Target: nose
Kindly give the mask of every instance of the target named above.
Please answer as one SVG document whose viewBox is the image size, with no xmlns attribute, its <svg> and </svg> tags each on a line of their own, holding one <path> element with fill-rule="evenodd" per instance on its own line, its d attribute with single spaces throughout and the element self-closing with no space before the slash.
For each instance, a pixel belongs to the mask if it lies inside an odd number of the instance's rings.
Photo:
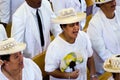
<svg viewBox="0 0 120 80">
<path fill-rule="evenodd" d="M 74 24 L 74 29 L 79 29 L 80 27 L 78 23 Z"/>
<path fill-rule="evenodd" d="M 19 56 L 20 60 L 23 59 L 23 55 L 20 51 L 19 53 Z"/>
<path fill-rule="evenodd" d="M 112 0 L 112 4 L 115 5 L 116 5 L 116 0 Z"/>
</svg>

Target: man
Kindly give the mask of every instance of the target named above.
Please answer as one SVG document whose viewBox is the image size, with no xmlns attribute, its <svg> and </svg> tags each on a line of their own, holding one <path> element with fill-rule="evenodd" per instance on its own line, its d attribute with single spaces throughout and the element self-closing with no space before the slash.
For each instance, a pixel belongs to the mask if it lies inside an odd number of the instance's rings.
<svg viewBox="0 0 120 80">
<path fill-rule="evenodd" d="M 15 38 L 17 41 L 21 42 L 25 42 L 27 44 L 27 48 L 24 51 L 24 56 L 31 58 L 38 54 L 47 49 L 48 44 L 49 46 L 50 40 L 50 30 L 54 35 L 55 37 L 60 31 L 61 33 L 61 31 L 60 27 L 56 27 L 60 25 L 56 25 L 52 23 L 51 22 L 51 17 L 54 17 L 54 13 L 53 13 L 50 5 L 48 1 L 49 0 L 26 0 L 17 10 L 14 14 L 13 16 L 11 36 Z M 41 18 L 43 34 L 43 38 L 41 38 L 40 37 L 42 36 L 39 30 L 39 26 L 37 16 L 38 18 L 38 13 Z M 42 39 L 44 40 L 42 41 L 41 39 Z M 44 45 L 41 44 L 44 43 Z M 39 12 L 36 12 L 37 11 Z"/>
</svg>

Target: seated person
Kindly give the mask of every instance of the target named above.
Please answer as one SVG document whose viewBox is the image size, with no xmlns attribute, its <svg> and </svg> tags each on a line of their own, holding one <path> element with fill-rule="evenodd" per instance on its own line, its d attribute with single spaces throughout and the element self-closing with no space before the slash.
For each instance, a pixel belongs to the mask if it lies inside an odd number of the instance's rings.
<svg viewBox="0 0 120 80">
<path fill-rule="evenodd" d="M 100 0 L 95 0 L 95 2 L 96 6 L 100 8 L 97 12 L 92 18 L 89 23 L 89 25 L 87 31 L 88 34 L 92 43 L 92 47 L 93 47 L 95 53 L 94 54 L 95 63 L 96 69 L 97 74 L 101 75 L 105 72 L 103 68 L 103 64 L 105 60 L 112 56 L 116 54 L 119 54 L 120 52 L 120 17 L 119 19 L 120 15 L 120 6 L 116 6 L 116 0 L 104 0 L 98 1 Z"/>
<path fill-rule="evenodd" d="M 26 44 L 24 43 L 20 43 L 16 42 L 13 38 L 8 38 L 8 39 L 1 41 L 0 42 L 0 63 L 1 61 L 0 68 L 0 80 L 42 80 L 42 75 L 41 71 L 37 65 L 30 59 L 26 58 L 24 58 L 21 51 L 22 51 L 26 48 Z"/>
<path fill-rule="evenodd" d="M 50 79 L 53 80 L 71 80 L 69 79 L 76 80 L 87 80 L 87 66 L 90 71 L 91 79 L 92 80 L 98 80 L 96 76 L 96 73 L 94 65 L 94 60 L 92 55 L 93 51 L 92 50 L 90 41 L 88 37 L 85 32 L 80 31 L 79 22 L 80 21 L 85 18 L 86 14 L 84 13 L 74 12 L 76 11 L 72 8 L 67 8 L 69 9 L 65 9 L 61 10 L 59 14 L 56 18 L 55 18 L 51 20 L 55 23 L 61 24 L 60 25 L 63 31 L 51 42 L 47 50 L 45 60 L 45 71 L 50 75 Z"/>
</svg>

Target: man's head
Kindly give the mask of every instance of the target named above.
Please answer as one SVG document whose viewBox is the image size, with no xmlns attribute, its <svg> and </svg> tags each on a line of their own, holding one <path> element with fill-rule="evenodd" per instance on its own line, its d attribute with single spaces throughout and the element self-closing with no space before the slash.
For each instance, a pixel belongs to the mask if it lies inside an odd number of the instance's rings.
<svg viewBox="0 0 120 80">
<path fill-rule="evenodd" d="M 42 0 L 26 0 L 27 3 L 30 7 L 35 8 L 39 8 L 41 6 Z"/>
</svg>

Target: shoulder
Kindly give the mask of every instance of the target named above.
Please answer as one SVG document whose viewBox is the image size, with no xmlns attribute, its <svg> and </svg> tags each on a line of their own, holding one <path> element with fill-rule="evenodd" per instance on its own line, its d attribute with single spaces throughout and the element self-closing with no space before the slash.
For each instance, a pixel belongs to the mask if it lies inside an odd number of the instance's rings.
<svg viewBox="0 0 120 80">
<path fill-rule="evenodd" d="M 21 15 L 22 17 L 26 15 L 24 14 L 30 11 L 30 8 L 26 2 L 26 0 L 15 12 L 13 15 L 14 16 L 20 15 L 19 16 Z"/>
</svg>

